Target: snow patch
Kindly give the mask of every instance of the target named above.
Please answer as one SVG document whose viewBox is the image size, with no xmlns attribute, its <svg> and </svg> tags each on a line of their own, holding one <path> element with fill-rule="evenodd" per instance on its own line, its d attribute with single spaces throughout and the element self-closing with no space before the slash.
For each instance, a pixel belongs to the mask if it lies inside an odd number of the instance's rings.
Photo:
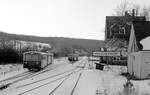
<svg viewBox="0 0 150 95">
<path fill-rule="evenodd" d="M 147 37 L 139 42 L 143 45 L 143 50 L 150 50 L 150 43 L 149 45 L 150 40 L 150 36 Z"/>
<path fill-rule="evenodd" d="M 23 69 L 23 65 L 21 64 L 10 64 L 6 65 L 0 65 L 0 81 L 3 80 L 7 79 L 8 78 L 22 73 L 28 71 L 27 69 Z"/>
</svg>

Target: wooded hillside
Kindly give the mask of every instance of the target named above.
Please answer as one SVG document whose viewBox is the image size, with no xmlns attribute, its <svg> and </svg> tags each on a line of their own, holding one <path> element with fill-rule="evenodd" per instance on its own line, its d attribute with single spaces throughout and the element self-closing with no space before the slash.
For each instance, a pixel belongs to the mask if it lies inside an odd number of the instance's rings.
<svg viewBox="0 0 150 95">
<path fill-rule="evenodd" d="M 65 55 L 72 52 L 75 50 L 81 53 L 82 54 L 87 54 L 88 52 L 88 54 L 92 52 L 92 51 L 96 51 L 100 49 L 98 48 L 104 46 L 104 41 L 100 40 L 84 39 L 71 38 L 61 37 L 41 37 L 33 36 L 21 35 L 11 34 L 3 32 L 0 32 L 0 37 L 5 38 L 11 39 L 12 40 L 16 40 L 31 41 L 46 43 L 50 44 L 53 48 L 52 51 L 59 53 L 62 53 L 59 55 L 63 56 L 67 56 Z"/>
</svg>

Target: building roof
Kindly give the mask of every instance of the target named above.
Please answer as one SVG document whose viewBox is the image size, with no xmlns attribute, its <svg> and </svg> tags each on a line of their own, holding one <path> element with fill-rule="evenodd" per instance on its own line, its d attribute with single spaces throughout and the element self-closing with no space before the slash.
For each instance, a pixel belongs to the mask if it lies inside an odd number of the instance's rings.
<svg viewBox="0 0 150 95">
<path fill-rule="evenodd" d="M 113 27 L 119 27 L 117 26 L 122 25 L 126 27 L 127 35 L 128 35 L 127 38 L 130 34 L 130 32 L 131 26 L 133 21 L 146 21 L 146 20 L 145 16 L 134 16 L 127 15 L 123 16 L 106 16 L 106 28 L 105 32 L 108 32 L 104 34 L 106 34 L 106 38 L 107 36 L 109 39 L 110 35 L 110 28 Z M 117 31 L 119 30 L 114 30 Z"/>
<path fill-rule="evenodd" d="M 143 49 L 143 47 L 141 43 L 140 42 L 141 40 L 149 36 L 150 36 L 150 21 L 134 21 L 132 25 L 131 33 L 130 38 L 128 50 L 128 52 L 135 52 Z"/>
<path fill-rule="evenodd" d="M 135 21 L 146 21 L 146 20 L 145 16 L 133 16 L 135 17 L 131 16 L 106 16 L 106 21 L 107 27 L 109 27 L 115 23 L 123 23 Z"/>
<path fill-rule="evenodd" d="M 133 26 L 136 38 L 136 42 L 137 40 L 138 42 L 147 37 L 150 36 L 150 21 L 134 21 L 133 24 Z"/>
<path fill-rule="evenodd" d="M 53 55 L 53 53 L 48 53 L 37 51 L 27 51 L 29 52 L 24 52 L 24 54 L 35 54 L 48 55 Z"/>
</svg>

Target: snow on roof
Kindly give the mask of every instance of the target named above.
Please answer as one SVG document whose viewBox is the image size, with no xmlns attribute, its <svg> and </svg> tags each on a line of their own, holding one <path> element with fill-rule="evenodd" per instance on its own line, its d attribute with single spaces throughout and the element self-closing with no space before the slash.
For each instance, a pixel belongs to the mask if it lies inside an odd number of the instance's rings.
<svg viewBox="0 0 150 95">
<path fill-rule="evenodd" d="M 150 21 L 133 21 L 132 27 L 131 31 L 129 44 L 128 51 L 129 52 L 137 51 L 142 50 L 144 46 L 141 46 L 143 45 L 139 42 L 142 40 L 149 36 L 150 36 Z"/>
<path fill-rule="evenodd" d="M 23 53 L 26 54 L 36 54 L 34 53 L 45 55 L 54 55 L 52 53 L 48 53 L 37 51 L 30 51 Z"/>
<path fill-rule="evenodd" d="M 149 36 L 150 36 L 150 21 L 134 21 L 133 24 L 135 34 L 137 42 L 138 41 L 140 41 L 145 38 Z"/>
<path fill-rule="evenodd" d="M 150 36 L 147 37 L 139 42 L 143 45 L 143 50 L 150 50 L 150 43 L 149 45 L 150 41 Z"/>
</svg>

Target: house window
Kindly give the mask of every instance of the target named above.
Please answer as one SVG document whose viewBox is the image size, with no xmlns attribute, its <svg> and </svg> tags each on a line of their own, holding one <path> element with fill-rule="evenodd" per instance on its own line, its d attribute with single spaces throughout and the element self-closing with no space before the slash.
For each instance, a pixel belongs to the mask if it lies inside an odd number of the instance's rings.
<svg viewBox="0 0 150 95">
<path fill-rule="evenodd" d="M 125 34 L 125 27 L 121 26 L 119 28 L 119 34 Z"/>
</svg>

